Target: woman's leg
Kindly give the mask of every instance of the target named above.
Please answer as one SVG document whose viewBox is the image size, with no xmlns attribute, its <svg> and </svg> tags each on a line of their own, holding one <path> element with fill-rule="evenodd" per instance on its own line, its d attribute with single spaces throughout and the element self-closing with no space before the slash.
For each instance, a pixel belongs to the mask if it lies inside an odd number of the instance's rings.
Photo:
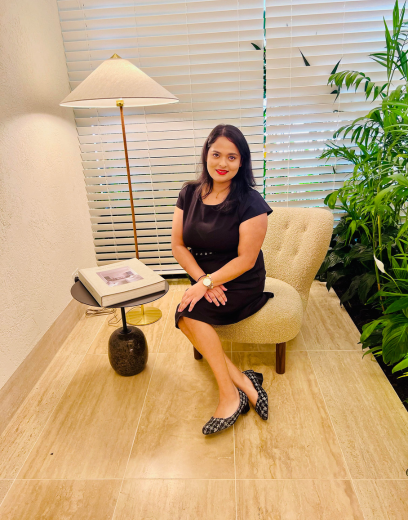
<svg viewBox="0 0 408 520">
<path fill-rule="evenodd" d="M 225 356 L 227 365 L 231 378 L 236 386 L 246 393 L 251 404 L 255 407 L 258 397 L 258 393 L 253 384 L 251 380 L 236 367 L 236 366 L 224 352 Z"/>
<path fill-rule="evenodd" d="M 219 389 L 219 404 L 212 417 L 229 418 L 237 409 L 239 405 L 239 394 L 237 389 L 231 379 L 227 366 L 223 349 L 218 335 L 210 324 L 182 316 L 179 320 L 178 324 L 183 333 L 188 337 L 198 351 L 205 357 L 214 373 Z"/>
<path fill-rule="evenodd" d="M 251 403 L 255 407 L 258 396 L 258 394 L 253 385 L 250 379 L 237 368 L 223 350 L 223 352 L 228 371 L 233 382 L 235 386 L 239 388 L 246 393 Z M 179 326 L 182 331 L 187 337 L 194 347 L 201 353 L 200 348 L 196 344 L 192 333 L 189 328 L 189 323 L 184 322 L 182 317 L 178 321 Z M 192 320 L 187 318 L 188 322 L 192 322 L 197 320 Z M 211 327 L 215 331 L 215 330 Z"/>
</svg>

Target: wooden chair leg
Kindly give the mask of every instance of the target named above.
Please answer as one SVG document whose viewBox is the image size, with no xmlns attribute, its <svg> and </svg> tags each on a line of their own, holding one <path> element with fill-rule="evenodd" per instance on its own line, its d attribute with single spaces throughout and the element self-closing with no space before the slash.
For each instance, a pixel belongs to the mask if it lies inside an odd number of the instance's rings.
<svg viewBox="0 0 408 520">
<path fill-rule="evenodd" d="M 202 359 L 203 356 L 202 355 L 195 347 L 193 347 L 194 351 L 194 357 L 197 361 L 198 360 Z"/>
<path fill-rule="evenodd" d="M 286 347 L 286 342 L 282 342 L 284 343 L 277 343 L 276 346 L 276 373 L 280 374 L 284 374 L 285 373 L 285 369 Z"/>
</svg>

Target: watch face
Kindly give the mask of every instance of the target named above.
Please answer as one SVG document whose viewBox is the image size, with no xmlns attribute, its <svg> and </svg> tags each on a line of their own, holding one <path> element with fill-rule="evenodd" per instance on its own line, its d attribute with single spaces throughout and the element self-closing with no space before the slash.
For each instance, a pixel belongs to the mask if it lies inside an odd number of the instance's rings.
<svg viewBox="0 0 408 520">
<path fill-rule="evenodd" d="M 207 278 L 206 277 L 203 281 L 204 285 L 206 286 L 210 286 L 211 284 L 211 280 Z"/>
</svg>

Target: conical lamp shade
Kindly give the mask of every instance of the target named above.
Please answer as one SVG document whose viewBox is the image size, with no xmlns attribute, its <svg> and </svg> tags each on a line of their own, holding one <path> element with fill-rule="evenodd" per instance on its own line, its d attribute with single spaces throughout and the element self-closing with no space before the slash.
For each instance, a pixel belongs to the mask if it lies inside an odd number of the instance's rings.
<svg viewBox="0 0 408 520">
<path fill-rule="evenodd" d="M 116 100 L 124 100 L 124 107 L 158 105 L 179 102 L 178 98 L 163 87 L 126 59 L 121 58 L 115 54 L 110 59 L 106 60 L 99 66 L 79 85 L 61 102 L 60 106 L 83 108 L 99 107 L 117 107 Z"/>
</svg>

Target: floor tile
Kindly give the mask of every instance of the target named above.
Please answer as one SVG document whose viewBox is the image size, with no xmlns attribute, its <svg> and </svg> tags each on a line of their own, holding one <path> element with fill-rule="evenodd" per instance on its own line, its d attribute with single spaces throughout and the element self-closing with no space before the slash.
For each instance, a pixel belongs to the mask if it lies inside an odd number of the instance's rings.
<svg viewBox="0 0 408 520">
<path fill-rule="evenodd" d="M 359 479 L 395 479 L 406 478 L 406 471 L 408 467 L 408 414 L 401 401 L 375 358 L 371 360 L 369 354 L 363 358 L 361 353 L 350 351 L 328 352 L 309 352 L 310 359 L 335 429 L 338 438 L 346 459 L 352 478 Z"/>
<path fill-rule="evenodd" d="M 352 350 L 361 351 L 361 344 L 359 344 L 361 334 L 345 309 L 339 307 L 339 300 L 331 301 L 329 297 L 328 299 L 310 297 L 307 306 L 302 325 L 301 330 L 307 350 Z"/>
<path fill-rule="evenodd" d="M 80 320 L 74 328 L 59 350 L 59 353 L 81 355 L 86 354 L 98 333 L 103 326 L 105 319 L 105 315 L 100 315 L 86 316 L 85 312 L 88 308 L 84 306 L 84 313 Z"/>
<path fill-rule="evenodd" d="M 118 375 L 111 367 L 107 356 L 86 355 L 82 363 L 55 410 L 18 476 L 27 479 L 65 479 L 122 478 L 135 434 L 147 388 L 153 368 L 156 354 L 150 354 L 147 365 L 143 371 L 135 376 L 125 377 Z"/>
<path fill-rule="evenodd" d="M 203 435 L 202 428 L 212 415 L 218 404 L 218 388 L 212 371 L 205 359 L 198 361 L 194 359 L 192 353 L 157 353 L 158 357 L 135 440 L 125 478 L 179 478 L 228 479 L 234 478 L 233 428 L 229 428 L 213 437 Z"/>
<path fill-rule="evenodd" d="M 5 520 L 111 520 L 120 488 L 121 480 L 16 480 L 13 485 L 0 508 L 0 519 Z"/>
<path fill-rule="evenodd" d="M 350 480 L 328 480 L 321 479 L 317 480 L 237 480 L 237 502 L 238 520 L 246 520 L 250 519 L 263 520 L 277 519 L 282 520 L 365 520 Z"/>
<path fill-rule="evenodd" d="M 402 480 L 361 480 L 355 479 L 353 483 L 363 511 L 365 520 L 406 520 L 408 515 L 408 479 Z"/>
<path fill-rule="evenodd" d="M 14 481 L 15 480 L 0 480 L 0 506 L 7 493 Z"/>
<path fill-rule="evenodd" d="M 67 354 L 58 352 L 42 376 L 7 426 L 0 437 L 0 479 L 15 478 L 38 439 L 50 416 L 60 400 L 70 382 L 74 376 L 84 356 L 80 355 Z"/>
<path fill-rule="evenodd" d="M 329 299 L 335 301 L 339 306 L 339 299 L 333 287 L 330 288 L 330 291 L 327 290 L 327 286 L 326 282 L 322 282 L 317 280 L 313 280 L 312 284 L 310 289 L 309 298 L 313 298 L 317 299 L 320 298 L 325 300 Z"/>
<path fill-rule="evenodd" d="M 235 501 L 235 484 L 233 480 L 209 480 L 157 479 L 135 480 L 131 479 L 124 481 L 113 520 L 147 519 L 168 520 L 236 520 Z"/>
<path fill-rule="evenodd" d="M 262 420 L 252 408 L 248 415 L 236 422 L 236 460 L 237 478 L 244 479 L 258 478 L 277 479 L 310 479 L 321 478 L 342 479 L 349 478 L 343 456 L 308 356 L 308 352 L 287 352 L 286 373 L 276 374 L 275 353 L 236 353 L 232 352 L 233 362 L 243 370 L 250 369 L 264 373 L 264 387 L 268 394 L 270 415 L 267 421 Z"/>
</svg>

